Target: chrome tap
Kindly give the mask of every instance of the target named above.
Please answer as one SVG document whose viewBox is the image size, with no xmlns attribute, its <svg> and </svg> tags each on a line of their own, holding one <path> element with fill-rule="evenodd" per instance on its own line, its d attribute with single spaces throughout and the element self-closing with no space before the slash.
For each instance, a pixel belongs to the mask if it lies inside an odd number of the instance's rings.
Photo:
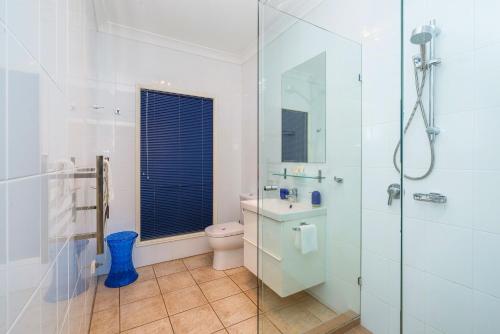
<svg viewBox="0 0 500 334">
<path fill-rule="evenodd" d="M 290 202 L 297 202 L 298 198 L 298 189 L 296 188 L 293 188 L 289 189 L 289 194 L 287 196 L 287 200 Z"/>
</svg>

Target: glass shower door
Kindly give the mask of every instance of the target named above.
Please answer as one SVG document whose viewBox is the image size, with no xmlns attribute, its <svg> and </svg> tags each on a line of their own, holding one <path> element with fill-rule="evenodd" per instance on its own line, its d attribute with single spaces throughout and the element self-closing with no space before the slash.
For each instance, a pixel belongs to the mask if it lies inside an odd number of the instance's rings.
<svg viewBox="0 0 500 334">
<path fill-rule="evenodd" d="M 360 311 L 361 217 L 361 45 L 277 9 L 268 4 L 259 4 L 259 198 L 255 208 L 245 210 L 245 265 L 259 277 L 258 302 L 261 312 L 259 326 L 260 333 L 305 333 L 313 329 L 318 333 L 326 333 L 358 319 Z M 247 254 L 256 254 L 253 260 Z"/>
</svg>

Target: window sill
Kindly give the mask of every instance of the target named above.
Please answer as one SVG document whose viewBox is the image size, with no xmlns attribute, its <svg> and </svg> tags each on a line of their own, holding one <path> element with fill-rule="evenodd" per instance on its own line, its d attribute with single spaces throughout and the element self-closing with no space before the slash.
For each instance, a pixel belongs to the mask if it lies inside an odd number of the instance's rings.
<svg viewBox="0 0 500 334">
<path fill-rule="evenodd" d="M 137 247 L 142 247 L 154 245 L 158 244 L 162 244 L 172 242 L 190 239 L 203 237 L 207 235 L 205 233 L 204 231 L 200 231 L 200 232 L 189 233 L 185 234 L 162 238 L 144 241 L 137 241 L 136 244 Z"/>
</svg>

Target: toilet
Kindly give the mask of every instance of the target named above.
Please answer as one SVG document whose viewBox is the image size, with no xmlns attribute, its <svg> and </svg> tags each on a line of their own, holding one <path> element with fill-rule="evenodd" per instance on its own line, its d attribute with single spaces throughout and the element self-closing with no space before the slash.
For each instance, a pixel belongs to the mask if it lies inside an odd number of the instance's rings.
<svg viewBox="0 0 500 334">
<path fill-rule="evenodd" d="M 214 252 L 213 267 L 216 270 L 225 270 L 237 267 L 243 266 L 243 235 L 244 231 L 243 224 L 243 214 L 240 205 L 240 222 L 235 222 L 237 221 L 215 224 L 210 226 L 205 229 L 205 232 L 208 237 L 208 241 Z M 240 201 L 255 199 L 255 194 L 240 194 Z"/>
</svg>

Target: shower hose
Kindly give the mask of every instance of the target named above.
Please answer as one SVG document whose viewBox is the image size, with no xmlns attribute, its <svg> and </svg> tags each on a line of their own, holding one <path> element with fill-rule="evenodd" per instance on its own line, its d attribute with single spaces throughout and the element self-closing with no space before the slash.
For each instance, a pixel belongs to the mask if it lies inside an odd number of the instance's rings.
<svg viewBox="0 0 500 334">
<path fill-rule="evenodd" d="M 414 63 L 414 67 L 415 85 L 417 94 L 417 98 L 412 110 L 411 114 L 406 124 L 403 132 L 403 136 L 405 135 L 417 111 L 420 110 L 425 127 L 425 130 L 429 128 L 428 120 L 426 116 L 425 109 L 422 102 L 422 96 L 428 71 L 429 65 L 425 64 L 424 60 L 422 58 L 422 77 L 420 81 L 418 71 L 418 66 Z M 406 179 L 415 180 L 420 180 L 425 178 L 430 175 L 434 167 L 435 160 L 434 143 L 429 132 L 426 131 L 428 141 L 430 149 L 431 159 L 429 166 L 425 173 L 419 176 L 411 176 L 403 174 Z M 397 144 L 394 151 L 393 156 L 393 163 L 396 170 L 401 174 L 401 171 L 397 164 L 397 160 L 398 152 L 401 146 L 401 138 Z"/>
</svg>

